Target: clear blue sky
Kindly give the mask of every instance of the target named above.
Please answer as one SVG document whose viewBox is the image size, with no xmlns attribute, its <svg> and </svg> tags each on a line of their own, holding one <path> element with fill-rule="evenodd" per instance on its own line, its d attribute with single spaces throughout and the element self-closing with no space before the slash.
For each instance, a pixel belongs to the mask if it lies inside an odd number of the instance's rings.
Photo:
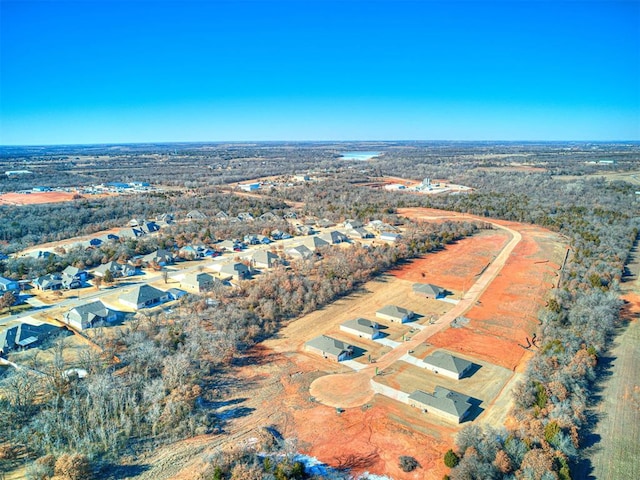
<svg viewBox="0 0 640 480">
<path fill-rule="evenodd" d="M 640 1 L 382 1 L 352 0 L 118 1 L 0 0 L 0 145 L 41 144 L 251 140 L 640 140 Z"/>
</svg>

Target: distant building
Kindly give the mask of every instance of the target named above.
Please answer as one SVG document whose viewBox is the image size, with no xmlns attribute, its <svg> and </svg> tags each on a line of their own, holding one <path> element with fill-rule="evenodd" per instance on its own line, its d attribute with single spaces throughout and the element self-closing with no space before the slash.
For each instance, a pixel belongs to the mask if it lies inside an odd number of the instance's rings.
<svg viewBox="0 0 640 480">
<path fill-rule="evenodd" d="M 25 175 L 31 174 L 32 172 L 28 170 L 11 170 L 9 171 L 5 171 L 5 175 L 8 177 L 16 176 Z"/>
<path fill-rule="evenodd" d="M 254 191 L 259 189 L 260 187 L 260 183 L 255 183 L 239 184 L 238 186 L 241 190 L 248 191 Z"/>
</svg>

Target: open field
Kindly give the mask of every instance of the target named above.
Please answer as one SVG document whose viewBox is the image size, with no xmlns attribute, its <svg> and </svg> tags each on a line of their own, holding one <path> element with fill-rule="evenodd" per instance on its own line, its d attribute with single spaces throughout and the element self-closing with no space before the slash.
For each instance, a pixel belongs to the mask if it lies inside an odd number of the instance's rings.
<svg viewBox="0 0 640 480">
<path fill-rule="evenodd" d="M 71 201 L 76 194 L 77 193 L 65 192 L 32 192 L 27 194 L 10 192 L 0 195 L 0 204 L 15 205 L 27 205 L 53 203 Z"/>
<path fill-rule="evenodd" d="M 638 366 L 640 362 L 640 259 L 637 244 L 632 251 L 631 261 L 627 266 L 630 274 L 621 286 L 625 303 L 621 316 L 628 322 L 622 327 L 623 331 L 615 340 L 614 347 L 606 354 L 610 361 L 610 374 L 603 382 L 602 400 L 596 411 L 599 418 L 594 432 L 599 441 L 591 450 L 592 477 L 599 479 L 614 478 L 623 480 L 640 478 L 640 380 L 638 374 Z"/>
</svg>

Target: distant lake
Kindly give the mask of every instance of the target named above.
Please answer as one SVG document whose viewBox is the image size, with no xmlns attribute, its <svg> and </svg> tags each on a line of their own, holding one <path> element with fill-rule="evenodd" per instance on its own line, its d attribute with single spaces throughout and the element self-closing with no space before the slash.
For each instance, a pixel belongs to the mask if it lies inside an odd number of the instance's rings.
<svg viewBox="0 0 640 480">
<path fill-rule="evenodd" d="M 382 152 L 372 151 L 353 151 L 351 152 L 347 152 L 341 153 L 341 160 L 356 160 L 365 161 L 377 156 Z"/>
</svg>

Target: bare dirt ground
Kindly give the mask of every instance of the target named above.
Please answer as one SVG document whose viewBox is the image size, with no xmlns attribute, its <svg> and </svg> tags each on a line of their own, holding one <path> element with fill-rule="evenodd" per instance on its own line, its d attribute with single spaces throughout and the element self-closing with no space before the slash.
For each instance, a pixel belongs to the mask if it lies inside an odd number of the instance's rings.
<svg viewBox="0 0 640 480">
<path fill-rule="evenodd" d="M 32 192 L 27 194 L 10 192 L 0 195 L 0 203 L 11 205 L 27 205 L 49 203 L 53 203 L 71 201 L 76 193 L 62 192 Z"/>
<path fill-rule="evenodd" d="M 504 309 L 520 307 L 550 286 L 554 268 L 548 264 L 536 270 L 534 262 L 547 260 L 563 250 L 555 247 L 555 236 L 541 229 L 508 223 L 509 231 L 493 230 L 459 242 L 412 264 L 368 283 L 358 292 L 297 320 L 282 328 L 277 336 L 262 343 L 241 359 L 221 390 L 225 403 L 219 410 L 226 419 L 223 435 L 201 436 L 164 447 L 137 462 L 148 468 L 135 479 L 192 479 L 202 467 L 203 458 L 225 445 L 241 443 L 255 437 L 257 429 L 269 425 L 276 427 L 285 437 L 297 439 L 299 451 L 316 457 L 332 466 L 388 475 L 395 479 L 441 479 L 447 470 L 442 461 L 443 454 L 451 446 L 458 427 L 428 418 L 419 410 L 379 395 L 371 396 L 366 384 L 376 366 L 398 364 L 400 350 L 414 347 L 415 354 L 428 354 L 431 335 L 441 339 L 440 345 L 482 364 L 476 375 L 491 375 L 492 371 L 501 372 L 499 385 L 477 386 L 479 394 L 494 398 L 481 416 L 502 421 L 503 414 L 490 411 L 508 407 L 511 385 L 518 374 L 511 371 L 513 365 L 527 362 L 528 354 L 510 337 L 525 330 L 519 323 L 520 314 L 498 319 L 492 325 L 480 315 L 472 319 L 468 329 L 481 341 L 490 344 L 487 353 L 451 348 L 445 332 L 462 330 L 446 328 L 448 323 L 439 320 L 470 308 L 464 302 L 482 295 L 481 304 L 500 300 L 500 294 L 493 297 L 491 280 L 504 282 L 502 293 L 511 295 Z M 384 322 L 392 338 L 413 337 L 393 350 L 370 341 L 351 337 L 338 329 L 341 322 L 360 316 L 375 320 L 375 311 L 385 304 L 401 305 L 420 313 L 423 329 L 418 331 L 412 324 L 397 325 Z M 356 374 L 347 367 L 303 351 L 304 342 L 322 333 L 345 339 L 370 351 L 379 363 L 364 366 L 363 372 Z M 432 282 L 459 293 L 462 301 L 458 306 L 414 296 L 410 288 L 415 280 Z M 505 291 L 511 281 L 522 284 L 528 278 L 534 288 L 522 303 L 517 303 L 517 292 Z M 411 473 L 403 473 L 398 466 L 399 455 L 412 455 L 420 462 L 421 468 Z M 409 213 L 418 218 L 450 216 L 461 221 L 472 218 L 445 212 L 421 209 Z M 453 268 L 474 286 L 450 276 L 446 282 L 421 277 L 424 271 L 442 273 L 441 280 Z M 508 241 L 514 255 L 499 256 L 505 267 L 483 269 Z M 512 330 L 503 338 L 498 338 L 501 323 Z M 533 276 L 519 277 L 521 268 L 533 268 Z M 491 351 L 504 349 L 510 361 L 505 362 L 500 354 Z M 537 249 L 530 242 L 529 237 L 538 238 Z M 477 273 L 482 273 L 483 284 L 477 285 Z M 428 322 L 433 316 L 437 319 L 433 325 Z M 474 256 L 474 243 L 480 251 Z M 509 349 L 518 352 L 518 356 L 509 353 Z M 460 346 L 454 338 L 453 347 Z M 332 380 L 317 380 L 329 376 Z"/>
<path fill-rule="evenodd" d="M 531 338 L 538 326 L 537 312 L 544 304 L 546 294 L 557 279 L 557 274 L 564 250 L 562 244 L 553 239 L 554 235 L 537 227 L 511 224 L 507 222 L 496 222 L 516 229 L 523 234 L 523 238 L 507 261 L 503 269 L 476 303 L 464 316 L 471 320 L 469 324 L 461 328 L 451 328 L 442 331 L 430 338 L 430 342 L 437 346 L 476 357 L 504 367 L 513 370 L 520 364 L 526 352 L 519 344 L 526 345 L 526 337 Z"/>
</svg>

